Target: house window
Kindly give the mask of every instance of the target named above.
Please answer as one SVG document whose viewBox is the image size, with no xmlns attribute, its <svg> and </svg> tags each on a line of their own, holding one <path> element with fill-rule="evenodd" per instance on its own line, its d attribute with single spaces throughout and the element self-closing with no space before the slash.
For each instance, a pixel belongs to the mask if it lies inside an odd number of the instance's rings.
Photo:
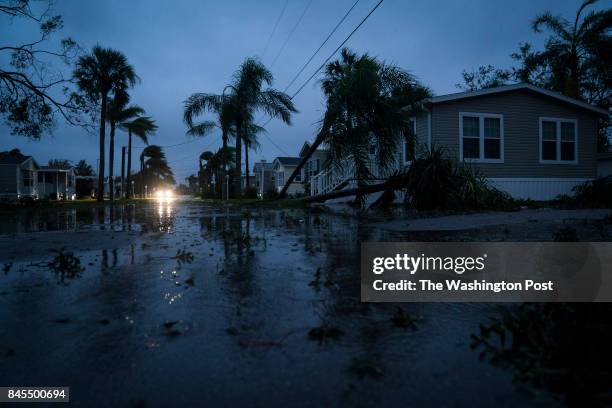
<svg viewBox="0 0 612 408">
<path fill-rule="evenodd" d="M 504 144 L 503 131 L 503 116 L 495 114 L 465 113 L 460 113 L 460 159 L 468 161 L 478 162 L 499 163 L 503 163 L 503 148 Z"/>
<path fill-rule="evenodd" d="M 284 184 L 284 172 L 280 172 L 280 170 L 277 174 L 277 186 L 283 186 Z"/>
<path fill-rule="evenodd" d="M 408 164 L 412 162 L 415 158 L 416 136 L 416 119 L 414 118 L 409 121 L 409 125 L 412 130 L 412 135 L 408 135 L 403 142 L 404 149 L 403 150 L 404 164 Z"/>
<path fill-rule="evenodd" d="M 301 172 L 299 172 L 294 179 L 295 182 L 301 182 L 302 180 L 302 176 Z"/>
<path fill-rule="evenodd" d="M 22 172 L 23 176 L 23 185 L 26 187 L 32 187 L 33 185 L 33 174 L 31 171 L 27 170 L 23 170 Z"/>
<path fill-rule="evenodd" d="M 44 179 L 44 173 L 42 172 L 38 172 L 37 178 L 39 183 L 43 183 Z"/>
<path fill-rule="evenodd" d="M 543 163 L 577 163 L 577 122 L 574 120 L 551 118 L 540 118 L 540 161 Z"/>
</svg>

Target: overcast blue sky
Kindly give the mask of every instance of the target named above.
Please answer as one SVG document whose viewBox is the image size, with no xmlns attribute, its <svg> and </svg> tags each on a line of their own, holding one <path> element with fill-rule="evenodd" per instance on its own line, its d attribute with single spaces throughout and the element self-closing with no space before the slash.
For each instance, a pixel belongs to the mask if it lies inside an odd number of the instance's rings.
<svg viewBox="0 0 612 408">
<path fill-rule="evenodd" d="M 193 91 L 220 93 L 237 67 L 247 56 L 258 56 L 274 73 L 276 88 L 282 90 L 356 0 L 313 0 L 306 10 L 310 0 L 288 0 L 285 11 L 265 53 L 264 49 L 286 0 L 244 1 L 151 1 L 145 0 L 107 1 L 56 0 L 55 10 L 64 16 L 64 28 L 58 37 L 70 36 L 86 49 L 97 43 L 123 51 L 143 81 L 132 92 L 132 100 L 143 107 L 157 122 L 160 128 L 150 143 L 169 145 L 188 141 L 181 115 L 183 102 Z M 367 52 L 410 71 L 437 94 L 456 92 L 462 70 L 488 64 L 504 67 L 510 64 L 509 54 L 524 40 L 540 45 L 545 37 L 531 32 L 530 21 L 545 9 L 567 17 L 573 16 L 581 1 L 566 0 L 498 1 L 484 0 L 385 0 L 379 8 L 346 44 L 357 52 Z M 274 140 L 281 150 L 261 136 L 261 149 L 252 155 L 256 159 L 273 160 L 276 156 L 297 154 L 304 140 L 312 140 L 324 106 L 318 82 L 313 80 L 294 100 L 299 113 L 295 115 L 292 127 L 273 121 L 267 125 L 268 137 Z M 54 134 L 36 142 L 10 135 L 5 127 L 0 127 L 0 150 L 17 147 L 43 164 L 53 157 L 74 160 L 85 159 L 95 166 L 98 155 L 98 137 L 59 122 Z M 220 137 L 215 134 L 185 145 L 167 148 L 166 153 L 179 181 L 197 170 L 197 158 L 202 151 L 216 149 L 220 144 Z M 295 91 L 340 43 L 379 0 L 361 0 L 345 22 L 288 92 Z M 17 23 L 7 25 L 3 22 L 0 32 L 2 45 L 35 38 L 37 32 Z M 279 51 L 305 8 L 304 17 L 278 57 Z M 118 170 L 120 146 L 126 143 L 126 135 L 118 133 L 116 161 Z M 611 7 L 612 0 L 599 2 L 597 8 Z"/>
</svg>

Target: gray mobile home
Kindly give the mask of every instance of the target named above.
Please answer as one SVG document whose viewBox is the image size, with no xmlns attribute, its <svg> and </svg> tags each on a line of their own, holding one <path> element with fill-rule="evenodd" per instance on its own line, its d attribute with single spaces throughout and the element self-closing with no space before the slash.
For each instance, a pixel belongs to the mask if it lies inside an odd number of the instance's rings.
<svg viewBox="0 0 612 408">
<path fill-rule="evenodd" d="M 435 146 L 443 148 L 447 156 L 456 162 L 471 165 L 494 186 L 516 198 L 543 200 L 552 199 L 561 194 L 571 194 L 572 187 L 598 177 L 597 135 L 599 118 L 609 114 L 606 110 L 595 107 L 581 101 L 527 84 L 515 84 L 476 91 L 437 96 L 426 101 L 424 111 L 414 118 L 412 123 L 416 137 L 416 144 L 408 145 L 403 141 L 399 147 L 395 158 L 398 170 L 406 170 L 411 164 L 412 160 L 422 152 Z M 353 174 L 338 174 L 335 169 L 326 168 L 314 177 L 311 186 L 311 194 L 319 194 L 339 188 Z"/>
<path fill-rule="evenodd" d="M 7 152 L 0 152 L 0 199 L 11 200 L 26 198 L 37 198 L 38 194 L 37 190 L 36 175 L 39 167 L 35 160 L 30 156 L 23 155 L 18 150 Z"/>
<path fill-rule="evenodd" d="M 568 194 L 574 186 L 597 177 L 597 148 L 598 118 L 608 112 L 577 100 L 527 84 L 517 84 L 470 92 L 466 92 L 435 97 L 427 102 L 427 111 L 416 118 L 417 139 L 420 146 L 440 146 L 446 149 L 448 156 L 460 162 L 469 163 L 489 180 L 492 184 L 516 198 L 551 199 L 560 194 Z"/>
</svg>

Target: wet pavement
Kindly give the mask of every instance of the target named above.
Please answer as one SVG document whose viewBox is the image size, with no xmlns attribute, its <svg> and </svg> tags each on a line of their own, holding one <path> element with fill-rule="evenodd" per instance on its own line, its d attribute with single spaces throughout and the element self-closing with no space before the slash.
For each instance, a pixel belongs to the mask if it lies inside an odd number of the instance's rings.
<svg viewBox="0 0 612 408">
<path fill-rule="evenodd" d="M 0 386 L 71 386 L 71 402 L 83 406 L 225 406 L 234 405 L 263 406 L 286 404 L 301 406 L 557 406 L 555 397 L 514 384 L 512 372 L 479 360 L 479 352 L 471 349 L 471 335 L 478 332 L 480 324 L 499 314 L 499 306 L 488 304 L 362 304 L 359 299 L 359 241 L 401 240 L 411 238 L 350 218 L 298 209 L 234 209 L 209 207 L 195 200 L 70 210 L 58 209 L 2 217 L 0 252 Z"/>
</svg>

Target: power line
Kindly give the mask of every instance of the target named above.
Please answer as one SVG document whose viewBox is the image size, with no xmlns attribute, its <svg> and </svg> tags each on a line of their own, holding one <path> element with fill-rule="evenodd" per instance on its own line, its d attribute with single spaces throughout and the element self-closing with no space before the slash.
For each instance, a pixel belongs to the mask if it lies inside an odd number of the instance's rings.
<svg viewBox="0 0 612 408">
<path fill-rule="evenodd" d="M 185 156 L 181 158 L 166 162 L 169 164 L 184 160 L 190 157 L 192 157 L 190 154 L 189 156 Z M 203 148 L 204 151 L 211 147 L 214 144 L 218 141 L 218 138 L 216 138 Z M 206 140 L 204 139 L 198 139 L 201 140 Z"/>
<path fill-rule="evenodd" d="M 354 8 L 358 4 L 360 0 L 356 0 L 355 2 L 344 15 L 325 39 L 306 62 L 297 73 L 285 88 L 284 91 L 285 93 L 302 73 L 322 48 L 328 41 L 337 30 Z"/>
<path fill-rule="evenodd" d="M 299 25 L 306 13 L 312 3 L 313 0 L 309 0 L 308 4 L 307 4 L 299 18 L 287 37 L 285 41 L 282 45 L 270 66 L 271 68 L 273 67 L 280 56 L 282 52 L 288 43 L 295 31 Z"/>
<path fill-rule="evenodd" d="M 281 20 L 288 4 L 288 0 L 286 0 L 284 5 L 276 21 L 272 31 L 268 39 L 261 57 L 263 59 L 268 49 L 272 39 Z"/>
<path fill-rule="evenodd" d="M 204 139 L 191 139 L 193 140 L 188 140 L 188 141 L 176 144 L 168 145 L 156 145 L 162 148 L 169 148 L 184 145 L 196 142 L 197 141 L 202 140 Z M 138 149 L 143 149 L 147 147 L 148 146 L 133 146 L 133 148 Z"/>
<path fill-rule="evenodd" d="M 346 38 L 321 65 L 298 89 L 291 97 L 291 99 L 298 95 L 301 91 L 314 77 L 322 68 L 324 68 L 327 63 L 346 43 L 353 35 L 365 22 L 373 13 L 383 2 L 385 0 L 380 0 L 364 18 Z"/>
<path fill-rule="evenodd" d="M 352 31 L 342 42 L 311 75 L 298 89 L 290 98 L 292 101 L 303 89 L 329 61 L 346 43 L 353 35 L 365 22 L 373 13 L 383 2 L 385 0 L 380 0 L 361 21 Z M 264 127 L 272 120 L 271 116 L 265 123 L 260 126 Z"/>
</svg>

